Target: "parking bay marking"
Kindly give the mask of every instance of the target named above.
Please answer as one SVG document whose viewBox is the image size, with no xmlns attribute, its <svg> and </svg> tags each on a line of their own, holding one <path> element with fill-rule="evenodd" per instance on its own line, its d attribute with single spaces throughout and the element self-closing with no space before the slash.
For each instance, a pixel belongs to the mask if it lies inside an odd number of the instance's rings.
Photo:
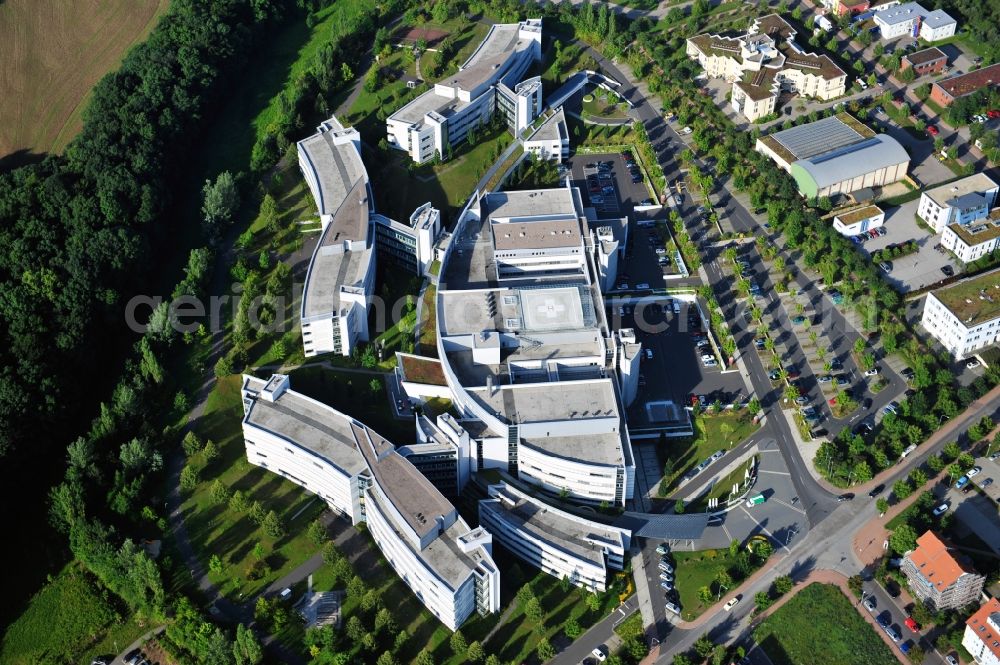
<svg viewBox="0 0 1000 665">
<path fill-rule="evenodd" d="M 790 504 L 776 497 L 775 497 L 774 501 L 775 501 L 801 514 L 806 515 L 805 511 Z"/>
</svg>

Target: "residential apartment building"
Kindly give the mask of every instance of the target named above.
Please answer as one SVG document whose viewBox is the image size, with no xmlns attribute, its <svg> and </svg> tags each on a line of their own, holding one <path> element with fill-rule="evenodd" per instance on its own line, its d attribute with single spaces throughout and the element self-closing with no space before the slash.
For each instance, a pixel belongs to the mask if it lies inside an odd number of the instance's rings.
<svg viewBox="0 0 1000 665">
<path fill-rule="evenodd" d="M 371 216 L 375 226 L 375 246 L 380 259 L 386 259 L 403 266 L 417 275 L 425 275 L 434 261 L 434 248 L 442 230 L 441 213 L 428 202 L 416 208 L 409 218 L 407 225 L 378 214 Z"/>
<path fill-rule="evenodd" d="M 900 143 L 890 136 L 876 133 L 848 113 L 842 112 L 835 115 L 760 137 L 755 147 L 792 175 L 801 194 L 806 198 L 845 195 L 864 188 L 885 186 L 904 178 L 909 167 L 909 155 Z"/>
<path fill-rule="evenodd" d="M 954 76 L 934 82 L 931 87 L 930 98 L 939 105 L 945 107 L 949 106 L 955 99 L 969 95 L 985 88 L 994 86 L 1000 83 L 1000 62 L 967 73 Z"/>
<path fill-rule="evenodd" d="M 421 163 L 447 155 L 450 150 L 466 138 L 470 130 L 486 124 L 496 112 L 501 111 L 513 133 L 519 134 L 538 116 L 542 108 L 542 87 L 539 77 L 521 81 L 529 66 L 541 57 L 542 19 L 529 19 L 519 23 L 494 25 L 478 48 L 460 68 L 458 72 L 439 81 L 433 87 L 389 116 L 386 121 L 388 143 L 394 148 L 406 151 L 414 162 Z"/>
<path fill-rule="evenodd" d="M 625 557 L 629 549 L 631 535 L 630 531 L 587 519 L 549 505 L 507 483 L 489 485 L 488 491 L 490 498 L 479 501 L 479 517 L 481 526 L 490 532 L 496 541 L 523 561 L 558 579 L 566 579 L 571 583 L 592 592 L 604 592 L 607 587 L 608 570 L 623 570 Z"/>
<path fill-rule="evenodd" d="M 794 40 L 796 32 L 786 21 L 775 13 L 755 20 L 746 34 L 735 37 L 713 34 L 698 35 L 687 40 L 686 52 L 689 57 L 697 60 L 709 77 L 726 79 L 732 83 L 731 105 L 737 112 L 742 113 L 751 121 L 755 121 L 776 111 L 778 97 L 782 91 L 789 91 L 804 96 L 827 100 L 843 95 L 846 90 L 846 73 L 828 57 L 803 51 Z"/>
<path fill-rule="evenodd" d="M 276 473 L 316 494 L 353 524 L 365 522 L 375 542 L 392 567 L 425 606 L 446 626 L 454 631 L 473 613 L 488 614 L 499 610 L 499 572 L 491 556 L 492 538 L 483 528 L 470 528 L 432 483 L 394 449 L 393 445 L 368 427 L 322 403 L 291 390 L 289 377 L 275 374 L 266 381 L 244 375 L 242 390 L 244 413 L 242 425 L 248 462 Z"/>
<path fill-rule="evenodd" d="M 990 254 L 1000 246 L 1000 208 L 993 210 L 987 218 L 966 225 L 958 224 L 951 224 L 945 228 L 942 234 L 941 244 L 947 249 L 951 251 L 964 263 L 969 263 Z"/>
<path fill-rule="evenodd" d="M 921 323 L 926 331 L 941 343 L 957 360 L 965 358 L 986 347 L 993 345 L 1000 334 L 1000 272 L 992 271 L 928 293 L 925 300 Z"/>
<path fill-rule="evenodd" d="M 846 236 L 852 236 L 867 232 L 884 224 L 885 214 L 877 205 L 868 205 L 837 214 L 833 219 L 834 229 Z"/>
<path fill-rule="evenodd" d="M 904 55 L 901 60 L 901 70 L 904 71 L 912 68 L 914 72 L 917 76 L 930 75 L 941 73 L 947 65 L 947 55 L 935 46 L 925 49 Z"/>
<path fill-rule="evenodd" d="M 915 597 L 924 601 L 932 611 L 956 609 L 977 601 L 982 591 L 985 577 L 976 573 L 961 555 L 953 552 L 946 543 L 930 530 L 917 539 L 917 547 L 905 555 L 901 569 L 908 579 L 909 586 Z"/>
<path fill-rule="evenodd" d="M 1000 665 L 1000 602 L 995 598 L 991 598 L 967 619 L 962 641 L 962 645 L 974 659 L 978 665 Z"/>
<path fill-rule="evenodd" d="M 823 7 L 835 13 L 839 16 L 847 14 L 859 13 L 867 11 L 870 5 L 869 0 L 822 0 Z"/>
<path fill-rule="evenodd" d="M 880 32 L 882 39 L 887 40 L 908 36 L 930 42 L 938 41 L 953 36 L 957 28 L 957 21 L 941 9 L 929 11 L 916 2 L 905 2 L 875 12 L 873 20 Z"/>
<path fill-rule="evenodd" d="M 552 160 L 561 163 L 570 157 L 570 139 L 563 107 L 561 106 L 550 114 L 532 135 L 524 141 L 524 149 L 526 153 L 530 153 L 543 160 Z"/>
<path fill-rule="evenodd" d="M 984 173 L 979 173 L 928 190 L 922 193 L 918 206 L 917 215 L 937 233 L 942 233 L 947 226 L 953 224 L 966 225 L 986 217 L 995 203 L 1000 186 Z"/>
</svg>

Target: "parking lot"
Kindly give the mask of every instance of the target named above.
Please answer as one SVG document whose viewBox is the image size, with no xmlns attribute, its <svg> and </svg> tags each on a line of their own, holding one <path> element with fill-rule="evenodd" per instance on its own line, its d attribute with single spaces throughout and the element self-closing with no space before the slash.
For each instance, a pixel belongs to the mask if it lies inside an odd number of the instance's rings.
<svg viewBox="0 0 1000 665">
<path fill-rule="evenodd" d="M 621 153 L 603 153 L 601 154 L 578 154 L 567 160 L 566 164 L 571 169 L 575 186 L 579 188 L 583 197 L 585 206 L 593 207 L 600 218 L 618 218 L 626 216 L 631 217 L 632 208 L 651 196 L 643 182 L 634 183 Z M 595 192 L 589 184 L 588 176 L 596 176 L 600 188 Z M 605 171 L 601 171 L 596 165 L 608 162 Z M 613 189 L 605 190 L 606 186 Z"/>
<path fill-rule="evenodd" d="M 676 300 L 681 311 L 675 313 L 672 307 L 665 306 L 666 298 L 646 298 L 629 305 L 616 305 L 624 308 L 621 327 L 634 328 L 645 352 L 652 351 L 652 358 L 642 360 L 639 394 L 633 406 L 635 423 L 640 426 L 645 420 L 644 402 L 669 400 L 679 405 L 689 405 L 689 395 L 703 395 L 709 405 L 717 400 L 725 404 L 748 397 L 740 372 L 723 372 L 720 364 L 707 368 L 701 360 L 702 351 L 697 348 L 691 333 L 695 331 L 688 326 L 689 310 L 697 312 L 690 304 Z M 620 311 L 614 311 L 611 316 L 618 316 Z M 634 415 L 630 412 L 630 423 Z"/>
<path fill-rule="evenodd" d="M 664 220 L 651 226 L 640 226 L 633 224 L 630 229 L 628 245 L 626 249 L 626 259 L 619 271 L 619 283 L 627 283 L 632 287 L 642 284 L 647 284 L 654 289 L 660 289 L 669 285 L 665 278 L 678 273 L 676 253 Z"/>
<path fill-rule="evenodd" d="M 906 149 L 910 156 L 910 165 L 909 174 L 923 187 L 929 187 L 954 178 L 956 174 L 947 166 L 938 160 L 934 151 L 934 140 L 929 136 L 919 139 L 905 129 L 901 128 L 893 122 L 883 113 L 876 116 L 879 129 L 893 137 Z"/>
<path fill-rule="evenodd" d="M 917 224 L 916 217 L 919 200 L 914 200 L 897 207 L 886 209 L 885 227 L 887 234 L 866 241 L 859 246 L 864 253 L 869 256 L 876 251 L 885 248 L 889 245 L 915 241 L 919 247 L 919 252 L 891 260 L 892 271 L 886 277 L 900 292 L 904 293 L 931 285 L 946 278 L 941 268 L 949 265 L 956 275 L 960 270 L 947 251 L 935 249 L 940 241 L 940 236 L 923 229 Z"/>
</svg>

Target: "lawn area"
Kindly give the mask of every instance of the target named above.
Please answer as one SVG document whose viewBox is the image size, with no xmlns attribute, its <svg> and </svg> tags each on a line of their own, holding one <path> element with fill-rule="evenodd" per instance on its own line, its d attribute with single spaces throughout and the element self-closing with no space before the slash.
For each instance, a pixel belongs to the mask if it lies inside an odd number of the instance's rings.
<svg viewBox="0 0 1000 665">
<path fill-rule="evenodd" d="M 773 552 L 773 546 L 764 536 L 750 538 L 746 543 L 740 543 L 736 550 L 724 549 L 693 551 L 675 551 L 671 554 L 676 570 L 675 586 L 680 597 L 683 619 L 691 621 L 716 603 L 717 599 L 736 588 L 739 584 L 765 563 Z M 712 601 L 706 604 L 702 602 L 700 590 L 706 586 L 712 594 Z M 720 581 L 725 587 L 720 586 Z"/>
<path fill-rule="evenodd" d="M 783 606 L 766 618 L 754 633 L 755 640 L 764 650 L 774 665 L 840 665 L 844 663 L 865 663 L 869 665 L 894 665 L 898 662 L 895 656 L 870 626 L 859 615 L 853 604 L 836 586 L 814 583 L 801 590 Z"/>
<path fill-rule="evenodd" d="M 185 522 L 192 543 L 206 569 L 212 555 L 220 556 L 225 567 L 221 573 L 211 573 L 210 577 L 230 599 L 238 600 L 240 595 L 252 595 L 291 570 L 314 553 L 316 547 L 306 538 L 306 526 L 323 511 L 325 504 L 292 482 L 247 462 L 241 427 L 243 411 L 240 396 L 240 376 L 231 376 L 219 381 L 209 397 L 204 415 L 196 422 L 196 430 L 202 440 L 212 440 L 219 449 L 219 457 L 209 462 L 201 452 L 194 455 L 188 463 L 198 470 L 200 481 L 192 492 L 186 493 L 182 506 Z M 269 537 L 243 513 L 238 513 L 212 499 L 210 488 L 217 478 L 231 491 L 241 490 L 249 502 L 260 501 L 265 510 L 275 510 L 287 534 L 275 539 Z M 257 543 L 263 544 L 266 563 L 272 571 L 257 580 L 248 580 L 244 574 L 255 560 L 252 551 Z"/>
<path fill-rule="evenodd" d="M 719 499 L 719 507 L 724 508 L 733 486 L 737 484 L 742 487 L 738 494 L 743 492 L 743 484 L 750 481 L 746 478 L 747 469 L 752 470 L 758 459 L 755 455 L 716 482 L 710 490 L 686 507 L 686 512 L 703 512 L 707 507 L 709 499 L 715 498 Z"/>
<path fill-rule="evenodd" d="M 665 443 L 663 450 L 667 463 L 672 466 L 671 472 L 665 476 L 668 492 L 682 476 L 717 451 L 729 449 L 753 433 L 758 427 L 746 409 L 738 411 L 728 411 L 715 415 L 706 412 L 693 416 L 694 438 L 685 440 L 671 440 Z"/>
<path fill-rule="evenodd" d="M 430 357 L 437 357 L 437 353 L 436 338 L 437 334 L 436 321 L 436 288 L 433 284 L 428 286 L 424 293 L 422 307 L 422 319 L 417 354 L 424 355 Z"/>
<path fill-rule="evenodd" d="M 369 375 L 345 373 L 318 366 L 304 366 L 290 372 L 292 388 L 297 391 L 331 406 L 336 409 L 365 423 L 398 445 L 413 444 L 415 435 L 412 420 L 398 420 L 394 418 L 384 388 L 384 383 L 379 377 L 379 390 L 374 394 L 370 383 L 373 377 Z"/>
<path fill-rule="evenodd" d="M 65 662 L 89 662 L 95 656 L 114 652 L 114 642 L 121 646 L 129 644 L 149 628 L 137 625 L 126 606 L 117 607 L 117 597 L 104 589 L 99 582 L 80 565 L 70 562 L 30 600 L 30 604 L 7 629 L 0 647 L 0 663 L 14 665 Z"/>
<path fill-rule="evenodd" d="M 623 120 L 628 117 L 625 111 L 627 105 L 622 102 L 618 102 L 618 97 L 607 91 L 596 87 L 582 98 L 582 110 L 585 117 L 607 120 Z"/>
</svg>

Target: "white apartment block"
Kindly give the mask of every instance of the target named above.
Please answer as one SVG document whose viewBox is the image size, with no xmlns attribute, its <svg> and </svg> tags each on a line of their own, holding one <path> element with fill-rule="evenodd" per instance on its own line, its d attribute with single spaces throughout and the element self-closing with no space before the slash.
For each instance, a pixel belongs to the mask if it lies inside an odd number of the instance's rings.
<svg viewBox="0 0 1000 665">
<path fill-rule="evenodd" d="M 547 494 L 586 504 L 624 505 L 633 493 L 635 469 L 616 370 L 620 344 L 606 320 L 598 272 L 579 192 L 568 186 L 549 190 L 496 192 L 473 199 L 462 215 L 443 256 L 436 307 L 438 358 L 461 425 L 471 435 L 471 470 L 501 469 Z"/>
<path fill-rule="evenodd" d="M 480 524 L 492 534 L 496 541 L 522 560 L 559 579 L 567 579 L 573 584 L 593 592 L 604 592 L 607 587 L 608 570 L 623 570 L 632 532 L 580 517 L 547 504 L 507 483 L 501 483 L 488 487 L 490 498 L 479 501 Z"/>
<path fill-rule="evenodd" d="M 950 285 L 927 294 L 921 322 L 925 330 L 936 339 L 957 359 L 963 359 L 995 343 L 1000 333 L 1000 272 L 994 271 Z"/>
<path fill-rule="evenodd" d="M 394 148 L 406 151 L 414 162 L 421 163 L 447 155 L 448 151 L 466 138 L 469 130 L 487 124 L 496 111 L 503 113 L 511 130 L 518 136 L 538 115 L 542 107 L 542 86 L 539 77 L 521 81 L 531 63 L 541 58 L 542 19 L 529 19 L 518 24 L 495 24 L 478 48 L 455 74 L 445 77 L 432 88 L 395 112 L 386 119 L 388 143 Z"/>
<path fill-rule="evenodd" d="M 953 252 L 958 259 L 965 263 L 970 263 L 990 254 L 1000 247 L 1000 209 L 994 209 L 987 218 L 966 225 L 956 224 L 950 224 L 943 230 L 941 243 L 945 248 Z"/>
<path fill-rule="evenodd" d="M 833 228 L 845 236 L 853 236 L 866 232 L 883 225 L 885 218 L 884 212 L 876 205 L 868 205 L 835 215 L 833 219 Z"/>
<path fill-rule="evenodd" d="M 966 225 L 987 216 L 995 202 L 1000 186 L 985 174 L 978 173 L 959 180 L 930 189 L 922 193 L 918 206 L 917 215 L 932 227 L 936 233 L 942 233 L 949 224 Z"/>
<path fill-rule="evenodd" d="M 395 450 L 395 446 L 364 425 L 322 403 L 290 390 L 289 377 L 276 374 L 266 381 L 245 375 L 242 390 L 244 409 L 243 428 L 248 461 L 287 478 L 321 497 L 330 507 L 355 523 L 365 522 L 376 543 L 392 567 L 426 607 L 451 630 L 455 630 L 474 612 L 486 615 L 499 610 L 499 572 L 491 557 L 492 538 L 481 528 L 471 529 L 429 480 Z"/>
<path fill-rule="evenodd" d="M 873 20 L 883 40 L 890 40 L 905 36 L 921 39 L 928 42 L 938 41 L 953 36 L 957 28 L 957 22 L 943 10 L 928 11 L 916 2 L 908 2 L 901 4 L 896 4 L 875 13 Z"/>
<path fill-rule="evenodd" d="M 722 78 L 733 83 L 730 103 L 736 111 L 743 114 L 751 121 L 755 121 L 776 111 L 777 100 L 783 90 L 827 101 L 845 94 L 847 74 L 828 57 L 803 51 L 794 40 L 797 31 L 776 13 L 755 20 L 746 34 L 735 37 L 712 34 L 698 35 L 687 40 L 686 53 L 691 59 L 696 59 L 710 78 Z"/>
<path fill-rule="evenodd" d="M 962 645 L 974 659 L 978 665 L 1000 665 L 1000 602 L 995 598 L 989 598 L 966 622 L 966 626 L 963 636 Z"/>
</svg>

